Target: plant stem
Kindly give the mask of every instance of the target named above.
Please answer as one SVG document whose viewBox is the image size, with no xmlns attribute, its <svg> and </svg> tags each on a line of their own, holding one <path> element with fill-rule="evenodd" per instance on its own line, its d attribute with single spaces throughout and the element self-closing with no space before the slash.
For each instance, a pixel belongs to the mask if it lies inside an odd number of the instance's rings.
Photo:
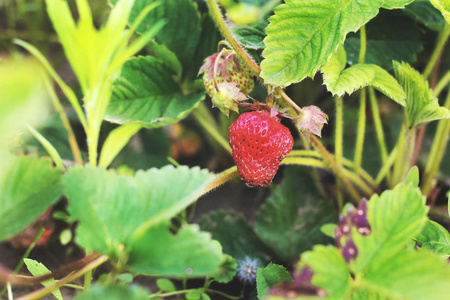
<svg viewBox="0 0 450 300">
<path fill-rule="evenodd" d="M 215 120 L 206 106 L 202 101 L 197 108 L 193 112 L 194 116 L 205 131 L 221 146 L 228 152 L 231 153 L 232 151 L 228 141 L 220 134 L 219 129 Z"/>
<path fill-rule="evenodd" d="M 355 172 L 358 173 L 361 167 L 363 148 L 364 144 L 366 121 L 366 89 L 362 88 L 360 92 L 360 100 L 359 117 L 356 141 L 354 160 L 355 168 Z M 365 55 L 366 49 L 366 35 L 365 26 L 360 27 L 360 43 L 359 64 L 364 64 Z"/>
<path fill-rule="evenodd" d="M 260 72 L 260 68 L 258 64 L 254 61 L 234 37 L 226 24 L 216 0 L 206 0 L 207 5 L 210 13 L 214 21 L 222 35 L 226 39 L 233 49 L 244 62 L 251 70 L 255 75 L 259 77 Z"/>
<path fill-rule="evenodd" d="M 433 95 L 434 97 L 438 97 L 439 95 L 445 87 L 447 87 L 450 81 L 450 69 L 441 79 L 437 84 L 433 91 Z"/>
<path fill-rule="evenodd" d="M 300 165 L 313 167 L 317 168 L 317 167 L 326 169 L 329 167 L 322 160 L 310 158 L 287 156 L 280 164 L 287 165 Z M 363 191 L 365 192 L 367 196 L 371 196 L 373 193 L 373 189 L 366 183 L 356 174 L 349 170 L 342 169 L 343 174 Z"/>
<path fill-rule="evenodd" d="M 342 166 L 343 148 L 343 104 L 342 97 L 335 96 L 335 101 L 336 108 L 335 141 L 335 154 L 336 164 L 340 167 Z M 336 181 L 337 189 L 337 199 L 339 211 L 341 211 L 343 207 L 343 198 L 341 190 L 342 183 L 338 178 Z"/>
<path fill-rule="evenodd" d="M 360 98 L 359 119 L 358 123 L 355 150 L 354 160 L 355 168 L 355 172 L 358 173 L 361 167 L 362 157 L 364 142 L 366 122 L 366 90 L 364 87 L 360 92 Z"/>
<path fill-rule="evenodd" d="M 346 189 L 353 198 L 355 201 L 355 203 L 359 203 L 361 199 L 361 197 L 354 187 L 352 186 L 348 180 L 344 175 L 341 169 L 336 163 L 336 162 L 333 157 L 325 148 L 321 142 L 313 135 L 311 135 L 310 140 L 316 149 L 320 152 L 323 157 L 324 161 L 326 161 L 330 166 L 330 167 L 337 177 L 341 179 Z"/>
<path fill-rule="evenodd" d="M 444 154 L 446 146 L 450 131 L 450 120 L 444 119 L 439 121 L 427 162 L 425 169 L 423 178 L 422 191 L 423 195 L 428 195 L 435 183 L 433 182 Z M 450 107 L 450 92 L 448 92 L 446 100 L 444 106 L 449 109 Z"/>
<path fill-rule="evenodd" d="M 366 49 L 366 43 L 367 45 L 366 38 L 366 34 L 365 25 L 363 25 L 360 29 L 360 45 L 359 60 L 359 64 L 363 64 L 365 59 Z"/>
<path fill-rule="evenodd" d="M 109 259 L 107 255 L 102 255 L 97 258 L 81 268 L 62 279 L 48 286 L 41 289 L 19 298 L 16 300 L 34 300 L 39 299 L 55 290 L 76 279 L 82 276 L 86 273 L 97 267 L 105 262 Z"/>
<path fill-rule="evenodd" d="M 375 185 L 378 186 L 382 181 L 385 177 L 391 178 L 390 173 L 389 171 L 394 163 L 397 156 L 397 145 L 391 152 L 391 153 L 388 157 L 386 162 L 382 164 L 382 168 L 379 171 L 376 178 L 375 179 Z M 388 178 L 388 182 L 391 182 L 390 178 L 389 180 Z"/>
<path fill-rule="evenodd" d="M 227 182 L 233 178 L 238 175 L 237 168 L 238 167 L 234 166 L 230 168 L 216 175 L 216 176 L 215 180 L 208 185 L 205 189 L 203 194 L 205 194 L 209 192 L 223 184 Z"/>
<path fill-rule="evenodd" d="M 437 43 L 435 48 L 423 73 L 424 78 L 428 78 L 430 75 L 442 50 L 450 34 L 450 25 L 446 24 L 445 29 L 439 34 Z"/>
<path fill-rule="evenodd" d="M 74 158 L 78 165 L 83 166 L 83 161 L 81 156 L 81 152 L 80 150 L 75 136 L 66 113 L 65 113 L 64 109 L 55 92 L 53 87 L 50 82 L 47 76 L 43 76 L 44 83 L 47 89 L 50 98 L 56 110 L 59 114 L 64 128 L 68 131 L 68 139 L 70 147 L 71 147 Z"/>
<path fill-rule="evenodd" d="M 391 187 L 393 187 L 402 181 L 404 177 L 409 169 L 412 158 L 414 151 L 416 132 L 416 128 L 408 129 L 406 124 L 403 124 L 402 129 L 399 136 L 397 152 L 391 184 Z"/>
<path fill-rule="evenodd" d="M 384 133 L 382 124 L 380 116 L 378 104 L 376 96 L 373 87 L 368 87 L 369 93 L 369 98 L 373 117 L 374 125 L 377 137 L 378 144 L 380 152 L 380 156 L 383 165 L 387 161 L 388 155 L 387 147 L 385 141 Z"/>
</svg>

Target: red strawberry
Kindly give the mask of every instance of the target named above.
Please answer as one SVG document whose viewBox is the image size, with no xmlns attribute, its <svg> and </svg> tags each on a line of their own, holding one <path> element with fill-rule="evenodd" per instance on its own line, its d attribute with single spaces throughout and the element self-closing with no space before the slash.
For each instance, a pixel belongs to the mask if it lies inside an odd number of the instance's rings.
<svg viewBox="0 0 450 300">
<path fill-rule="evenodd" d="M 266 111 L 254 111 L 241 114 L 237 120 L 232 124 L 229 130 L 229 140 L 240 177 L 248 186 L 255 187 L 265 187 L 270 184 L 278 169 L 280 163 L 292 149 L 293 145 L 293 138 L 288 128 L 281 124 L 279 118 Z"/>
<path fill-rule="evenodd" d="M 242 101 L 247 99 L 246 95 L 247 95 L 252 91 L 254 86 L 253 75 L 249 68 L 243 64 L 240 64 L 234 54 L 224 53 L 218 58 L 218 53 L 216 53 L 206 58 L 204 63 L 200 69 L 199 74 L 204 73 L 203 78 L 205 88 L 208 94 L 212 99 L 213 105 L 218 107 L 222 112 L 228 116 L 230 109 L 238 112 L 238 107 L 237 102 Z M 216 88 L 214 81 L 214 65 L 217 64 L 215 80 L 216 79 L 218 90 Z"/>
</svg>

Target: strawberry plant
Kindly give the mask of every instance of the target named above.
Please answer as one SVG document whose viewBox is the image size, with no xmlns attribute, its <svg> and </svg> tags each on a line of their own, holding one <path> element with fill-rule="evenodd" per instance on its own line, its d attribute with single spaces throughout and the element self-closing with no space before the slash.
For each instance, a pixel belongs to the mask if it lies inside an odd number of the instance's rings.
<svg viewBox="0 0 450 300">
<path fill-rule="evenodd" d="M 450 132 L 450 59 L 447 41 L 450 35 L 450 4 L 448 0 L 165 0 L 32 1 L 0 2 L 0 128 L 0 282 L 2 299 L 39 299 L 47 296 L 59 299 L 267 299 L 447 299 L 450 282 L 449 151 L 446 146 Z M 55 267 L 48 256 L 68 262 Z"/>
</svg>

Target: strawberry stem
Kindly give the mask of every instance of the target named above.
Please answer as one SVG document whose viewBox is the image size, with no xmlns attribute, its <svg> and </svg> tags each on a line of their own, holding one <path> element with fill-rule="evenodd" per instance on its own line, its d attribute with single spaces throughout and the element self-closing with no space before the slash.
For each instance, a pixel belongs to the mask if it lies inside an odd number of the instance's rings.
<svg viewBox="0 0 450 300">
<path fill-rule="evenodd" d="M 261 71 L 259 66 L 250 56 L 239 43 L 235 38 L 231 32 L 226 24 L 222 14 L 220 11 L 218 4 L 216 0 L 206 0 L 207 5 L 210 13 L 214 21 L 222 35 L 237 54 L 243 61 L 260 80 L 262 83 L 263 81 L 259 76 Z"/>
<path fill-rule="evenodd" d="M 213 74 L 213 80 L 216 91 L 218 92 L 220 91 L 218 85 L 217 78 L 217 70 L 220 59 L 222 55 L 225 51 L 225 48 L 222 48 L 222 49 L 217 56 L 215 62 L 214 61 Z"/>
</svg>

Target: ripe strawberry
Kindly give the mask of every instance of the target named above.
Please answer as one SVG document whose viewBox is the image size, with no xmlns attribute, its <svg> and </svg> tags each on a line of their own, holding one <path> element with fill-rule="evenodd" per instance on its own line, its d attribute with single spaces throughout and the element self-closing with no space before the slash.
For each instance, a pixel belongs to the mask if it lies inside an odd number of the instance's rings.
<svg viewBox="0 0 450 300">
<path fill-rule="evenodd" d="M 242 101 L 247 99 L 246 95 L 247 95 L 252 91 L 254 86 L 253 75 L 248 67 L 240 64 L 234 54 L 224 53 L 218 58 L 218 53 L 216 53 L 206 58 L 204 63 L 200 69 L 199 74 L 204 73 L 203 78 L 204 83 L 207 93 L 211 98 L 214 106 L 217 106 L 222 112 L 228 116 L 230 109 L 238 112 L 238 107 L 237 102 Z M 216 63 L 217 59 L 216 80 L 219 90 L 217 90 L 214 84 L 214 66 Z"/>
<path fill-rule="evenodd" d="M 241 114 L 237 120 L 232 124 L 229 130 L 229 140 L 234 160 L 235 160 L 240 177 L 248 186 L 255 187 L 265 187 L 270 184 L 278 169 L 280 163 L 292 149 L 293 145 L 293 138 L 288 128 L 281 124 L 279 118 L 266 111 L 253 111 Z"/>
</svg>

